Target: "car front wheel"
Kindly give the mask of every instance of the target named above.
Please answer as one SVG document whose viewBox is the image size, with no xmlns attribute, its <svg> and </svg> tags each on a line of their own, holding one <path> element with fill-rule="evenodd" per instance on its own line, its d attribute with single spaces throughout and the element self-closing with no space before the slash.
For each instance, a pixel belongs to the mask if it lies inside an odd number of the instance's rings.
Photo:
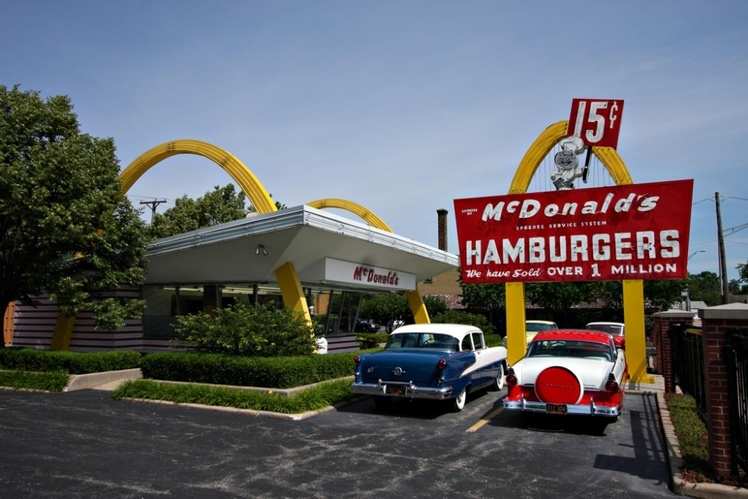
<svg viewBox="0 0 748 499">
<path fill-rule="evenodd" d="M 458 412 L 463 410 L 465 406 L 467 395 L 467 391 L 465 387 L 462 390 L 452 402 L 453 411 Z"/>
</svg>

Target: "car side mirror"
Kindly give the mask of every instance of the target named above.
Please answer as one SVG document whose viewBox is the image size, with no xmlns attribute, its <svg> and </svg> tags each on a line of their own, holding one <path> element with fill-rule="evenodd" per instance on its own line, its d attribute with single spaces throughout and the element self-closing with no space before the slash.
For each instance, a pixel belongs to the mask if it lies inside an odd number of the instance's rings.
<svg viewBox="0 0 748 499">
<path fill-rule="evenodd" d="M 625 337 L 623 336 L 616 336 L 615 338 L 614 336 L 614 341 L 616 348 L 621 349 L 625 349 Z"/>
</svg>

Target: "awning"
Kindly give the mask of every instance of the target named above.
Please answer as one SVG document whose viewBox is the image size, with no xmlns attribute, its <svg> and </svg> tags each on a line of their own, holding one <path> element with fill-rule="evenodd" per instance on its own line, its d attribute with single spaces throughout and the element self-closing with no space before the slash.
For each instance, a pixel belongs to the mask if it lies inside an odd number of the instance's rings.
<svg viewBox="0 0 748 499">
<path fill-rule="evenodd" d="M 353 220 L 307 206 L 297 206 L 266 215 L 259 215 L 158 240 L 148 247 L 147 258 L 146 284 L 161 284 L 269 282 L 275 281 L 273 270 L 287 262 L 293 263 L 303 284 L 324 285 L 369 289 L 412 289 L 412 285 L 458 266 L 457 256 L 411 239 L 377 229 Z"/>
</svg>

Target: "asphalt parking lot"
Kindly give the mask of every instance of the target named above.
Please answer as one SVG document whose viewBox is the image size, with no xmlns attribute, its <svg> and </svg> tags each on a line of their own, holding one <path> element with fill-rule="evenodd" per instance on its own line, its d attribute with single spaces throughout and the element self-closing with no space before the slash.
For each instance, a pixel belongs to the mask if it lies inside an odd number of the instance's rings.
<svg viewBox="0 0 748 499">
<path fill-rule="evenodd" d="M 498 394 L 490 392 L 471 401 L 462 413 L 444 412 L 439 406 L 402 404 L 379 413 L 368 398 L 300 422 L 190 408 L 111 400 L 107 392 L 89 391 L 53 394 L 0 391 L 0 496 L 11 498 L 32 497 L 399 497 L 499 497 L 651 497 L 668 495 L 666 464 L 657 424 L 654 396 L 627 395 L 625 415 L 602 435 L 591 433 L 585 420 L 528 418 L 495 410 Z"/>
</svg>

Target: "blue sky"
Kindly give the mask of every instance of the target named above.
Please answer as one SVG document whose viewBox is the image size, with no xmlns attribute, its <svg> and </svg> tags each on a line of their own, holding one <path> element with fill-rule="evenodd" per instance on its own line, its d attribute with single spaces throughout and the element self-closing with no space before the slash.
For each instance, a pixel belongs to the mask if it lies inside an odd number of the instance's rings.
<svg viewBox="0 0 748 499">
<path fill-rule="evenodd" d="M 250 166 L 276 198 L 291 206 L 321 197 L 347 197 L 369 206 L 403 235 L 436 244 L 435 208 L 451 208 L 453 198 L 504 193 L 524 150 L 546 125 L 568 117 L 571 97 L 612 97 L 626 100 L 619 150 L 637 181 L 695 178 L 694 201 L 711 197 L 716 190 L 729 197 L 723 207 L 726 228 L 748 221 L 748 199 L 746 147 L 748 132 L 748 2 L 535 2 L 403 2 L 228 2 L 146 1 L 2 2 L 3 28 L 0 33 L 0 84 L 40 90 L 44 95 L 65 94 L 71 96 L 85 132 L 114 137 L 123 167 L 148 148 L 172 138 L 200 138 L 228 149 Z M 205 159 L 182 156 L 167 160 L 146 174 L 131 191 L 135 203 L 144 195 L 174 199 L 183 194 L 196 196 L 231 179 Z M 717 270 L 713 202 L 694 205 L 691 251 L 706 250 L 690 259 L 690 271 Z M 748 230 L 726 238 L 729 267 L 748 258 Z M 454 221 L 451 222 L 450 250 L 457 251 Z"/>
</svg>

